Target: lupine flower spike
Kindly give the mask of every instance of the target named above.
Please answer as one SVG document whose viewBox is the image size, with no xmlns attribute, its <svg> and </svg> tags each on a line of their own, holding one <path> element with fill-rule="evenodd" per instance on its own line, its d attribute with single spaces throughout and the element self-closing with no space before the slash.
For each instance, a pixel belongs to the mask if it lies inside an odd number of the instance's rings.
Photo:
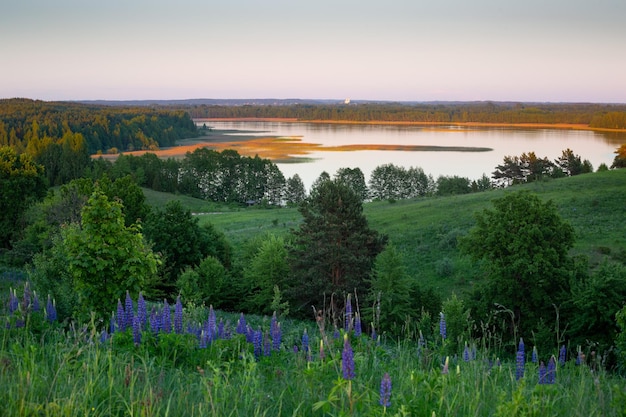
<svg viewBox="0 0 626 417">
<path fill-rule="evenodd" d="M 347 380 L 351 380 L 355 377 L 354 360 L 353 351 L 350 344 L 347 332 L 344 336 L 344 347 L 342 353 L 342 366 L 343 378 Z"/>
<path fill-rule="evenodd" d="M 531 359 L 532 363 L 537 363 L 538 361 L 538 354 L 536 346 L 533 346 L 532 354 Z"/>
<path fill-rule="evenodd" d="M 161 316 L 162 322 L 160 327 L 162 331 L 166 333 L 170 333 L 171 331 L 171 315 L 169 303 L 168 304 L 167 299 L 164 299 L 163 308 L 163 310 Z"/>
<path fill-rule="evenodd" d="M 551 356 L 551 357 L 548 364 L 546 375 L 546 383 L 550 384 L 554 384 L 556 379 L 556 360 L 554 356 Z"/>
<path fill-rule="evenodd" d="M 134 308 L 132 299 L 128 291 L 126 291 L 126 294 L 124 308 L 124 327 L 125 329 L 133 327 Z"/>
<path fill-rule="evenodd" d="M 564 366 L 565 365 L 566 357 L 566 348 L 563 344 L 559 352 L 559 364 L 560 366 Z"/>
<path fill-rule="evenodd" d="M 445 340 L 447 336 L 447 332 L 446 325 L 445 317 L 443 312 L 440 312 L 440 334 L 443 340 L 444 339 Z"/>
<path fill-rule="evenodd" d="M 388 373 L 385 373 L 381 381 L 380 390 L 380 395 L 379 404 L 385 408 L 390 407 L 391 403 L 390 401 L 392 389 L 391 379 Z"/>
<path fill-rule="evenodd" d="M 140 292 L 138 297 L 137 310 L 137 315 L 139 319 L 140 325 L 142 329 L 145 329 L 147 324 L 147 309 L 145 300 L 141 292 Z"/>
<path fill-rule="evenodd" d="M 547 370 L 545 365 L 543 361 L 542 361 L 539 367 L 538 374 L 539 372 L 539 378 L 538 383 L 541 384 L 545 384 L 547 383 L 546 376 Z"/>
<path fill-rule="evenodd" d="M 182 334 L 183 330 L 183 308 L 182 303 L 180 297 L 180 295 L 178 295 L 175 306 L 174 321 L 174 330 L 176 334 Z"/>
<path fill-rule="evenodd" d="M 351 302 L 351 294 L 348 294 L 346 301 L 345 312 L 345 331 L 348 332 L 351 330 L 352 326 L 352 316 L 353 314 Z"/>
<path fill-rule="evenodd" d="M 519 346 L 518 349 L 516 357 L 516 380 L 522 379 L 524 375 L 525 361 L 525 352 L 523 339 L 520 338 Z"/>
</svg>

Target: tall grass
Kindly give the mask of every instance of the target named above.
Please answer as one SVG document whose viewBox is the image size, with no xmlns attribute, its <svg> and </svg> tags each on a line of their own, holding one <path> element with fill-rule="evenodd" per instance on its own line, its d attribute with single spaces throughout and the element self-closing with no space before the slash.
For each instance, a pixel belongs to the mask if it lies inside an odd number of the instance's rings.
<svg viewBox="0 0 626 417">
<path fill-rule="evenodd" d="M 409 338 L 388 340 L 364 334 L 357 336 L 350 325 L 339 334 L 328 331 L 331 323 L 284 321 L 282 342 L 279 349 L 258 354 L 247 336 L 234 332 L 236 316 L 218 312 L 216 318 L 231 322 L 231 336 L 214 340 L 205 347 L 199 346 L 196 334 L 163 332 L 142 328 L 142 342 L 134 343 L 131 329 L 104 338 L 100 322 L 81 325 L 50 323 L 39 313 L 20 312 L 5 312 L 0 337 L 0 415 L 13 416 L 360 416 L 619 416 L 626 412 L 626 385 L 620 377 L 608 374 L 592 359 L 578 365 L 571 359 L 556 367 L 555 384 L 539 384 L 539 364 L 531 362 L 528 354 L 523 378 L 517 379 L 515 361 L 500 361 L 492 352 L 481 348 L 464 352 L 448 352 L 445 338 L 437 337 L 420 344 Z M 185 328 L 208 316 L 207 309 L 189 306 L 184 311 Z M 342 354 L 346 342 L 352 346 L 355 376 L 348 380 L 342 371 L 346 358 Z M 249 328 L 268 334 L 271 321 L 269 317 L 246 317 Z M 390 403 L 381 405 L 380 396 L 381 381 L 387 373 L 392 385 Z M 23 326 L 15 324 L 14 315 L 24 313 L 26 318 Z M 542 360 L 559 353 L 539 352 Z M 302 336 L 306 330 L 310 349 L 306 349 Z"/>
</svg>

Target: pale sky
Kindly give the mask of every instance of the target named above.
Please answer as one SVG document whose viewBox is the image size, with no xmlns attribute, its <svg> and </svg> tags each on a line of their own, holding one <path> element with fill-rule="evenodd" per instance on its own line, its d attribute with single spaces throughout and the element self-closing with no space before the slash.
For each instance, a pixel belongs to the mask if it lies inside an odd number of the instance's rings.
<svg viewBox="0 0 626 417">
<path fill-rule="evenodd" d="M 4 0 L 0 5 L 0 98 L 23 97 L 46 100 L 233 98 L 273 98 L 395 100 L 399 101 L 462 100 L 626 103 L 626 0 L 318 0 L 312 1 L 290 0 Z"/>
</svg>

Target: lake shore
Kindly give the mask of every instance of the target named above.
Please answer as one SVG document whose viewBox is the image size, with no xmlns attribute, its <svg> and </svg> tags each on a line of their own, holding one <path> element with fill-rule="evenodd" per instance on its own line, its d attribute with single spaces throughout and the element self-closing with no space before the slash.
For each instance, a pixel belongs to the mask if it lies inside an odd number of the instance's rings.
<svg viewBox="0 0 626 417">
<path fill-rule="evenodd" d="M 295 118 L 201 118 L 193 120 L 196 122 L 269 122 L 294 123 L 336 124 L 367 125 L 386 125 L 409 126 L 448 126 L 498 128 L 518 128 L 541 129 L 554 129 L 577 130 L 608 132 L 626 132 L 626 129 L 617 129 L 599 128 L 591 127 L 587 124 L 561 123 L 550 124 L 548 123 L 496 123 L 474 122 L 431 122 L 409 121 L 361 121 L 339 120 L 303 120 Z"/>
</svg>

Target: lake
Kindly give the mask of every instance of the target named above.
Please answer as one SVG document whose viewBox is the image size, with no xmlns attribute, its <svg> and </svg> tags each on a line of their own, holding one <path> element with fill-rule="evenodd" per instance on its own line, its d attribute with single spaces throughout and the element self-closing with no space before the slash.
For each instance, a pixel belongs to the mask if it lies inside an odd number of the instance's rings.
<svg viewBox="0 0 626 417">
<path fill-rule="evenodd" d="M 626 143 L 626 133 L 608 133 L 579 130 L 528 128 L 449 126 L 370 125 L 324 123 L 252 121 L 199 121 L 198 126 L 206 125 L 217 130 L 234 130 L 229 135 L 255 136 L 298 137 L 302 142 L 318 144 L 327 147 L 346 145 L 386 145 L 490 148 L 492 150 L 472 152 L 450 151 L 363 150 L 341 152 L 318 150 L 308 153 L 309 162 L 294 163 L 276 162 L 286 178 L 298 174 L 308 189 L 324 170 L 332 176 L 340 168 L 360 168 L 368 182 L 372 171 L 379 165 L 392 164 L 405 167 L 419 167 L 435 179 L 439 176 L 461 176 L 476 180 L 484 174 L 490 177 L 496 166 L 502 163 L 504 156 L 513 156 L 532 151 L 539 157 L 554 160 L 561 156 L 562 149 L 570 148 L 576 154 L 591 162 L 595 170 L 602 163 L 611 166 L 614 156 L 614 152 L 621 144 Z"/>
</svg>

